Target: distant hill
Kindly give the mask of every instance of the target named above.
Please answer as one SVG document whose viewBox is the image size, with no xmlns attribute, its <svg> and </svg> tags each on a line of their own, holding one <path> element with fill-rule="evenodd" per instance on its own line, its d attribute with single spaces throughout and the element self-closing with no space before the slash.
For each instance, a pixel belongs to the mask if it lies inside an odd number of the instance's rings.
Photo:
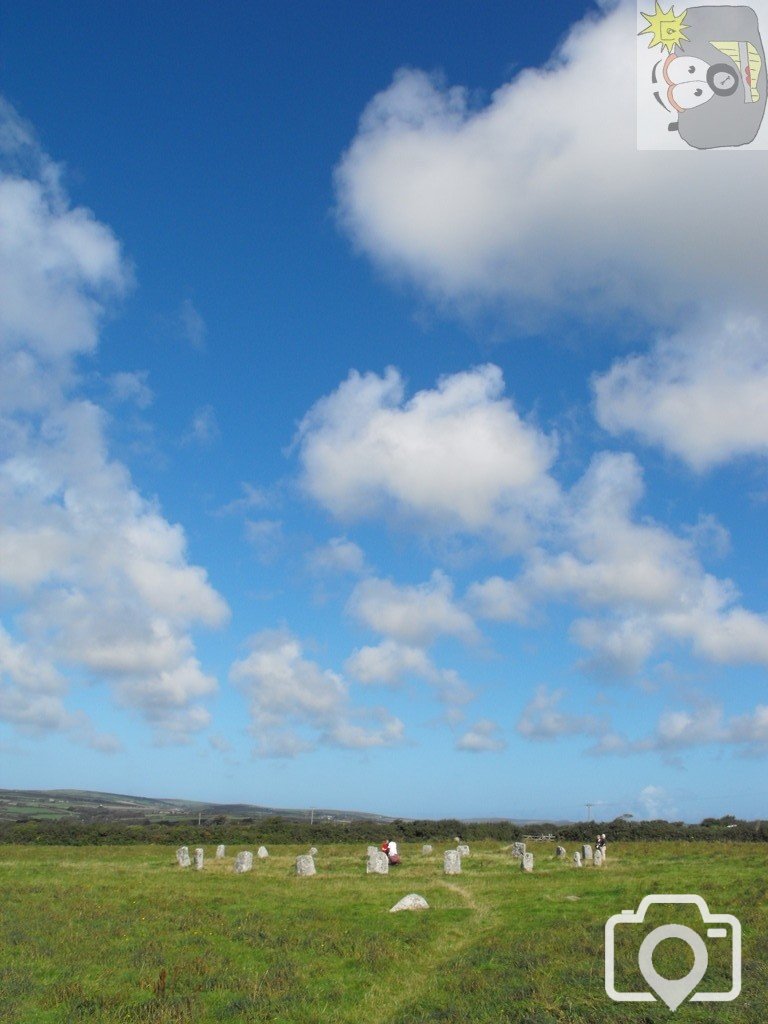
<svg viewBox="0 0 768 1024">
<path fill-rule="evenodd" d="M 172 798 L 159 798 L 67 789 L 45 790 L 22 790 L 0 789 L 0 822 L 27 820 L 64 820 L 89 823 L 106 822 L 137 823 L 150 822 L 221 819 L 240 820 L 250 819 L 255 821 L 277 817 L 292 821 L 334 822 L 339 824 L 366 821 L 385 824 L 398 820 L 408 821 L 412 819 L 387 816 L 372 812 L 319 808 L 285 808 L 237 803 L 223 804 Z M 459 820 L 469 823 L 508 822 L 514 824 L 535 826 L 542 822 L 537 819 L 468 818 Z"/>
<path fill-rule="evenodd" d="M 155 798 L 77 790 L 18 790 L 0 789 L 0 821 L 16 821 L 22 819 L 49 820 L 68 820 L 86 822 L 132 822 L 223 818 L 232 819 L 261 819 L 275 817 L 301 821 L 330 821 L 338 823 L 356 821 L 392 822 L 393 818 L 374 813 L 323 808 L 305 809 L 293 809 L 247 804 L 224 804 L 169 798 Z"/>
</svg>

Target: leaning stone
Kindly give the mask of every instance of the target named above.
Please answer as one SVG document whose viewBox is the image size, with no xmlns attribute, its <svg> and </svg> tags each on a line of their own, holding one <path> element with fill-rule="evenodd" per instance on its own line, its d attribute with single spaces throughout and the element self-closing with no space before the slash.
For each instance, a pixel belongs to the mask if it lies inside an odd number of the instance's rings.
<svg viewBox="0 0 768 1024">
<path fill-rule="evenodd" d="M 461 857 L 470 856 L 470 849 L 468 845 L 464 844 L 457 845 L 457 851 Z"/>
<path fill-rule="evenodd" d="M 534 863 L 534 858 L 532 852 L 525 852 L 521 861 L 521 870 L 524 872 L 529 873 L 533 871 Z"/>
<path fill-rule="evenodd" d="M 313 857 L 317 856 L 318 852 L 317 848 L 313 846 L 312 846 L 309 851 L 309 856 Z"/>
<path fill-rule="evenodd" d="M 197 870 L 202 870 L 204 865 L 204 852 L 203 848 L 195 848 L 195 866 Z"/>
<path fill-rule="evenodd" d="M 580 868 L 583 866 L 582 861 L 582 857 L 580 852 L 576 851 L 573 855 L 573 862 L 574 866 Z"/>
<path fill-rule="evenodd" d="M 593 853 L 591 845 L 586 844 L 582 846 L 582 859 L 585 861 L 589 859 L 592 859 Z"/>
<path fill-rule="evenodd" d="M 257 857 L 260 859 L 265 859 L 269 857 L 268 851 L 265 846 L 261 845 L 257 852 Z"/>
<path fill-rule="evenodd" d="M 234 862 L 234 871 L 237 873 L 244 873 L 252 870 L 253 862 L 253 855 L 251 851 L 243 851 L 238 853 Z"/>
<path fill-rule="evenodd" d="M 594 867 L 601 867 L 603 864 L 603 855 L 602 850 L 598 849 L 594 851 L 593 859 L 593 863 Z"/>
<path fill-rule="evenodd" d="M 556 851 L 556 855 L 557 859 L 564 859 L 567 855 L 565 848 L 561 846 L 557 846 Z"/>
<path fill-rule="evenodd" d="M 224 845 L 217 845 L 216 854 L 215 853 L 216 859 L 222 859 L 225 857 L 225 853 L 226 849 Z"/>
<path fill-rule="evenodd" d="M 424 844 L 422 847 L 422 854 L 427 855 L 431 854 L 433 851 L 432 845 L 428 844 Z"/>
<path fill-rule="evenodd" d="M 191 863 L 188 846 L 183 846 L 177 849 L 176 854 L 178 865 L 183 868 L 189 867 Z"/>
<path fill-rule="evenodd" d="M 310 855 L 301 855 L 296 858 L 296 875 L 305 877 L 317 874 L 316 873 L 314 858 Z"/>
<path fill-rule="evenodd" d="M 373 848 L 373 852 L 369 854 L 367 861 L 366 874 L 388 874 L 389 866 L 389 860 L 387 854 L 381 850 Z"/>
<path fill-rule="evenodd" d="M 413 893 L 403 898 L 390 909 L 391 913 L 407 910 L 425 910 L 430 908 L 427 902 L 421 895 Z"/>
<path fill-rule="evenodd" d="M 444 873 L 447 875 L 455 875 L 461 873 L 461 858 L 459 854 L 456 850 L 449 850 L 444 852 Z"/>
<path fill-rule="evenodd" d="M 523 842 L 514 842 L 512 850 L 512 856 L 518 859 L 522 859 L 524 857 L 526 850 L 526 844 Z"/>
</svg>

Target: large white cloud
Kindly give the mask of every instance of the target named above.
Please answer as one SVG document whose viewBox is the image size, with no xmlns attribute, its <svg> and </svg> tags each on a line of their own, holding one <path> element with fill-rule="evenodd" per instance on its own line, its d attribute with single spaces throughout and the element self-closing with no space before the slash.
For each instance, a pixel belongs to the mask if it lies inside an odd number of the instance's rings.
<svg viewBox="0 0 768 1024">
<path fill-rule="evenodd" d="M 266 630 L 251 638 L 249 655 L 233 664 L 230 676 L 243 690 L 249 700 L 253 733 L 257 741 L 257 751 L 264 756 L 293 756 L 320 743 L 342 748 L 359 749 L 395 745 L 403 741 L 404 726 L 402 722 L 382 708 L 357 709 L 352 706 L 349 684 L 338 674 L 305 657 L 299 640 L 286 630 Z"/>
<path fill-rule="evenodd" d="M 768 664 L 768 615 L 741 606 L 737 586 L 706 571 L 697 552 L 695 528 L 686 535 L 637 514 L 636 508 L 645 490 L 638 460 L 629 454 L 599 453 L 573 488 L 565 495 L 549 532 L 529 552 L 519 577 L 510 581 L 495 577 L 469 588 L 468 595 L 478 614 L 486 618 L 516 620 L 530 608 L 555 600 L 587 611 L 589 616 L 575 619 L 571 636 L 589 652 L 584 667 L 607 675 L 627 675 L 639 672 L 650 656 L 663 648 L 681 643 L 689 646 L 697 656 L 719 664 Z"/>
<path fill-rule="evenodd" d="M 87 210 L 69 205 L 58 168 L 39 150 L 31 131 L 4 102 L 0 112 L 0 584 L 5 610 L 6 656 L 0 666 L 0 716 L 25 728 L 60 729 L 94 746 L 109 747 L 82 715 L 66 706 L 67 681 L 85 678 L 112 682 L 117 700 L 143 714 L 161 741 L 182 741 L 209 722 L 209 713 L 201 702 L 217 685 L 195 657 L 191 628 L 196 624 L 218 626 L 229 613 L 225 602 L 212 588 L 203 569 L 188 563 L 184 532 L 137 492 L 126 467 L 110 457 L 106 440 L 106 415 L 97 405 L 78 396 L 78 358 L 94 350 L 107 302 L 126 288 L 132 278 L 114 235 Z M 58 680 L 56 692 L 40 693 L 19 671 L 20 650 Z M 141 373 L 116 375 L 115 386 L 145 402 L 151 397 Z M 9 662 L 8 650 L 17 652 L 16 662 Z"/>
<path fill-rule="evenodd" d="M 472 617 L 453 600 L 453 584 L 449 578 L 436 570 L 428 582 L 417 585 L 397 585 L 390 580 L 371 577 L 358 582 L 351 595 L 347 606 L 349 613 L 373 630 L 407 645 L 425 646 L 440 636 L 454 636 L 470 641 L 477 638 L 477 631 Z"/>
<path fill-rule="evenodd" d="M 420 70 L 399 70 L 391 86 L 371 100 L 361 118 L 358 133 L 338 165 L 336 180 L 340 219 L 358 246 L 378 262 L 415 280 L 437 296 L 461 300 L 501 300 L 542 313 L 567 311 L 589 320 L 631 310 L 660 323 L 694 303 L 756 303 L 765 308 L 764 264 L 768 261 L 768 235 L 758 229 L 767 206 L 763 185 L 765 153 L 638 152 L 636 148 L 635 5 L 625 1 L 575 25 L 544 67 L 523 69 L 479 108 L 464 87 L 448 87 Z"/>
<path fill-rule="evenodd" d="M 619 359 L 606 373 L 594 379 L 596 416 L 603 427 L 615 434 L 630 432 L 649 444 L 656 444 L 700 471 L 742 455 L 765 456 L 768 451 L 768 331 L 765 318 L 734 316 L 699 320 L 673 335 L 661 337 L 648 353 Z"/>
<path fill-rule="evenodd" d="M 440 379 L 434 389 L 420 391 L 406 401 L 404 384 L 397 370 L 390 368 L 384 375 L 352 373 L 334 392 L 317 402 L 302 421 L 297 440 L 306 490 L 335 516 L 350 519 L 389 511 L 443 529 L 474 531 L 486 529 L 498 532 L 507 542 L 520 544 L 529 536 L 527 522 L 553 502 L 557 490 L 547 471 L 555 456 L 554 442 L 535 427 L 523 421 L 504 394 L 504 383 L 499 367 L 487 365 Z"/>
</svg>

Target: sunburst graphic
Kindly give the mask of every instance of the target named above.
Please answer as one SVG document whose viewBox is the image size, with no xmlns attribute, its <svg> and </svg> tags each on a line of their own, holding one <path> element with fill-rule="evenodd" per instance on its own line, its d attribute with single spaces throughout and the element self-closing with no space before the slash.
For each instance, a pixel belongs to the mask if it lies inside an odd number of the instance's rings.
<svg viewBox="0 0 768 1024">
<path fill-rule="evenodd" d="M 654 13 L 650 15 L 640 12 L 649 24 L 638 35 L 650 34 L 652 38 L 649 44 L 649 49 L 659 46 L 671 53 L 680 42 L 687 39 L 682 30 L 688 27 L 683 23 L 687 13 L 687 9 L 677 16 L 672 5 L 668 11 L 664 11 L 656 0 Z"/>
</svg>

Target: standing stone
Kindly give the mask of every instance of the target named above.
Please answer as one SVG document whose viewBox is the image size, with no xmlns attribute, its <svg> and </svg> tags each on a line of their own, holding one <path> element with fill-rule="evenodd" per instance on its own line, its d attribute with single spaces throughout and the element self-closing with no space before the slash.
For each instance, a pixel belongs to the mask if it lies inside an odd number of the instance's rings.
<svg viewBox="0 0 768 1024">
<path fill-rule="evenodd" d="M 378 848 L 378 847 L 371 845 L 370 844 L 367 848 L 367 857 L 371 858 L 370 857 L 377 852 Z"/>
<path fill-rule="evenodd" d="M 177 849 L 176 854 L 178 865 L 183 868 L 189 867 L 191 863 L 188 846 L 183 846 Z"/>
<path fill-rule="evenodd" d="M 316 871 L 314 860 L 312 855 L 301 855 L 296 858 L 296 874 L 303 877 L 315 875 Z"/>
<path fill-rule="evenodd" d="M 464 844 L 457 845 L 457 851 L 461 857 L 470 856 L 470 849 L 468 845 Z"/>
<path fill-rule="evenodd" d="M 456 850 L 449 850 L 444 852 L 444 873 L 447 875 L 455 875 L 461 873 L 461 858 L 459 854 Z"/>
<path fill-rule="evenodd" d="M 259 859 L 265 859 L 269 857 L 268 851 L 265 846 L 261 845 L 257 851 L 257 855 Z"/>
<path fill-rule="evenodd" d="M 593 853 L 591 845 L 585 843 L 582 847 L 582 858 L 584 861 L 592 859 Z"/>
<path fill-rule="evenodd" d="M 249 851 L 242 851 L 237 854 L 234 863 L 234 871 L 237 873 L 244 873 L 252 870 L 253 862 L 253 854 Z"/>
<path fill-rule="evenodd" d="M 309 856 L 313 857 L 317 856 L 318 852 L 317 848 L 313 846 L 312 846 L 309 851 Z"/>
<path fill-rule="evenodd" d="M 580 868 L 583 866 L 582 861 L 581 853 L 577 851 L 573 855 L 573 862 L 574 866 Z"/>
<path fill-rule="evenodd" d="M 561 846 L 557 846 L 556 851 L 556 857 L 561 860 L 565 858 L 567 854 L 565 848 Z"/>
<path fill-rule="evenodd" d="M 431 854 L 433 851 L 432 845 L 428 844 L 424 844 L 422 847 L 422 854 L 427 855 Z"/>
<path fill-rule="evenodd" d="M 389 866 L 389 860 L 387 854 L 383 851 L 376 848 L 372 847 L 367 859 L 366 874 L 388 874 Z"/>
<path fill-rule="evenodd" d="M 215 857 L 216 855 L 216 859 L 222 859 L 225 857 L 226 847 L 222 844 L 217 846 Z"/>
<path fill-rule="evenodd" d="M 204 865 L 204 848 L 195 848 L 195 866 L 197 870 L 202 870 Z"/>
<path fill-rule="evenodd" d="M 427 901 L 421 896 L 415 893 L 411 893 L 403 898 L 390 909 L 391 913 L 407 910 L 421 910 L 430 909 Z"/>
<path fill-rule="evenodd" d="M 524 872 L 529 873 L 533 871 L 534 863 L 534 858 L 532 852 L 525 852 L 521 861 L 521 870 Z"/>
<path fill-rule="evenodd" d="M 526 844 L 523 842 L 515 842 L 513 845 L 512 856 L 518 859 L 522 859 L 526 852 Z"/>
<path fill-rule="evenodd" d="M 594 867 L 601 867 L 603 864 L 603 854 L 600 849 L 596 849 L 593 856 L 593 863 Z"/>
</svg>

